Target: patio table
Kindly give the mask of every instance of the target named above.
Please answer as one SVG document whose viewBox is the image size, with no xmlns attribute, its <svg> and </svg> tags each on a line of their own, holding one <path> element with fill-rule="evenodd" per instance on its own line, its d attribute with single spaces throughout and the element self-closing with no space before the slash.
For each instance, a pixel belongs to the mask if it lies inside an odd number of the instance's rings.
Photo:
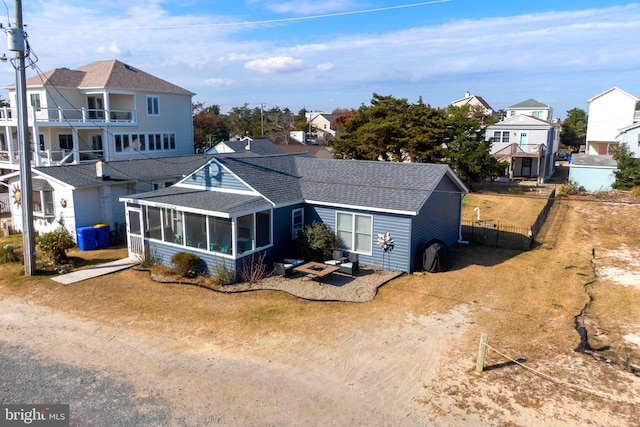
<svg viewBox="0 0 640 427">
<path fill-rule="evenodd" d="M 339 270 L 339 266 L 330 265 L 322 263 L 316 262 L 309 262 L 302 265 L 293 268 L 294 271 L 302 273 L 307 275 L 307 277 L 316 278 L 321 279 L 329 275 L 334 272 Z"/>
</svg>

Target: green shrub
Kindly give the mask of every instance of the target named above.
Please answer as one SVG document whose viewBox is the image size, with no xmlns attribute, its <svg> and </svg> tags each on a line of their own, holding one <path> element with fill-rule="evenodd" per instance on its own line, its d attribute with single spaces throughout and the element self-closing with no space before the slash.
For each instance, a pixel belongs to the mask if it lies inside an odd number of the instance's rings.
<svg viewBox="0 0 640 427">
<path fill-rule="evenodd" d="M 578 194 L 579 190 L 579 186 L 577 182 L 570 180 L 568 180 L 561 186 L 559 191 L 558 192 L 558 196 L 563 196 L 574 195 Z"/>
<path fill-rule="evenodd" d="M 333 251 L 339 247 L 339 240 L 330 227 L 323 223 L 315 222 L 304 227 L 298 234 L 297 238 L 295 239 L 296 257 L 310 261 L 323 261 L 331 256 Z"/>
<path fill-rule="evenodd" d="M 53 231 L 41 234 L 36 237 L 36 243 L 39 249 L 47 259 L 51 260 L 55 264 L 60 264 L 62 260 L 66 259 L 68 250 L 74 248 L 76 245 L 75 241 L 71 234 L 66 228 L 64 224 L 64 220 L 60 218 L 59 222 L 59 227 Z"/>
<path fill-rule="evenodd" d="M 224 261 L 220 261 L 214 266 L 213 276 L 212 280 L 214 284 L 220 286 L 234 283 L 235 275 L 233 270 L 228 269 Z"/>
<path fill-rule="evenodd" d="M 508 190 L 508 194 L 515 195 L 522 195 L 523 193 L 523 192 L 522 188 L 518 187 L 509 187 Z"/>
<path fill-rule="evenodd" d="M 16 252 L 17 247 L 16 245 L 6 244 L 0 248 L 0 264 L 11 263 L 15 263 L 20 262 L 22 258 L 21 258 L 20 254 Z"/>
<path fill-rule="evenodd" d="M 192 253 L 184 252 L 179 252 L 174 254 L 171 258 L 171 262 L 174 268 L 174 272 L 184 277 L 187 277 L 193 274 L 197 269 L 200 262 L 200 258 L 196 255 Z"/>
</svg>

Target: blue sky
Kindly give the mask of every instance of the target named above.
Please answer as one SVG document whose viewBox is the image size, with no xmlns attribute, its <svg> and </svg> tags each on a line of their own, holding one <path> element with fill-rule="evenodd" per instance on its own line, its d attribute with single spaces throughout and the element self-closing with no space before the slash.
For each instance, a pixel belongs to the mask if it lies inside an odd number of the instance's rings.
<svg viewBox="0 0 640 427">
<path fill-rule="evenodd" d="M 587 108 L 587 99 L 614 86 L 640 97 L 640 4 L 614 0 L 602 1 L 539 0 L 535 2 L 459 0 L 421 2 L 402 0 L 137 0 L 88 2 L 84 0 L 46 0 L 23 2 L 24 20 L 40 71 L 61 67 L 74 68 L 97 60 L 118 59 L 196 93 L 194 101 L 220 105 L 223 111 L 242 104 L 287 107 L 296 112 L 302 107 L 319 112 L 368 104 L 374 92 L 415 101 L 420 97 L 433 106 L 444 107 L 468 92 L 481 96 L 496 110 L 533 98 L 554 107 L 556 116 L 563 118 L 571 107 Z M 4 25 L 14 20 L 13 1 L 5 0 Z M 5 62 L 3 86 L 14 82 L 13 68 Z M 36 73 L 30 68 L 27 77 Z"/>
</svg>

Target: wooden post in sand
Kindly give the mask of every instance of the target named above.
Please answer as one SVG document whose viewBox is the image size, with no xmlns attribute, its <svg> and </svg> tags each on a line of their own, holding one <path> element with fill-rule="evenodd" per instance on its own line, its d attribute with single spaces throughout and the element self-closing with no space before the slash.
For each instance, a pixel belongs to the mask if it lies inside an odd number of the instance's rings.
<svg viewBox="0 0 640 427">
<path fill-rule="evenodd" d="M 476 367 L 476 372 L 482 372 L 483 370 L 486 352 L 488 341 L 488 333 L 481 333 L 479 348 Z"/>
</svg>

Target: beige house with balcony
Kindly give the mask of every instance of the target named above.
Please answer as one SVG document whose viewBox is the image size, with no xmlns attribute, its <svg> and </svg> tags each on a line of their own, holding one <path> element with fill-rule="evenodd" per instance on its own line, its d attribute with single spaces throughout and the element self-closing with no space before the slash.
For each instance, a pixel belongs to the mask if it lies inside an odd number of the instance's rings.
<svg viewBox="0 0 640 427">
<path fill-rule="evenodd" d="M 31 149 L 32 166 L 37 167 L 103 161 L 152 158 L 193 154 L 194 150 L 191 105 L 193 93 L 117 60 L 107 60 L 90 63 L 76 69 L 60 68 L 26 79 L 29 142 Z M 0 109 L 0 168 L 5 171 L 19 170 L 19 150 L 17 138 L 17 119 L 18 115 L 15 84 L 7 86 L 10 106 Z"/>
</svg>

